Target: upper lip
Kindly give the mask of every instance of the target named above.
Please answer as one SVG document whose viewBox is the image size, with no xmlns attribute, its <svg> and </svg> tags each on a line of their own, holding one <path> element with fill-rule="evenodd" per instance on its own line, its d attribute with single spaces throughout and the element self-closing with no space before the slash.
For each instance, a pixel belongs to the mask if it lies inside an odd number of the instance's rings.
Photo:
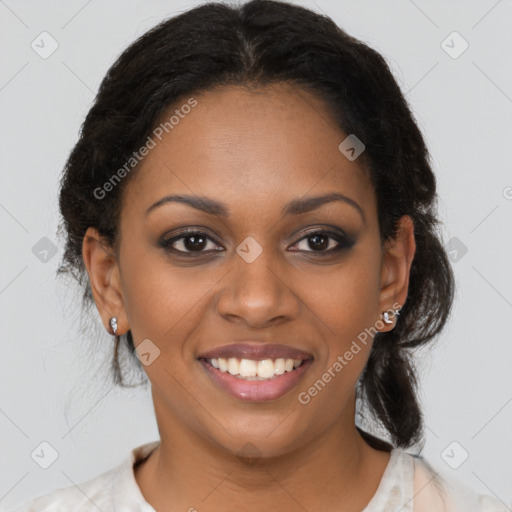
<svg viewBox="0 0 512 512">
<path fill-rule="evenodd" d="M 285 359 L 299 359 L 304 360 L 312 358 L 311 354 L 293 347 L 280 344 L 267 344 L 248 342 L 225 345 L 215 348 L 203 353 L 199 356 L 200 359 L 227 358 L 251 359 L 255 360 L 284 358 Z"/>
</svg>

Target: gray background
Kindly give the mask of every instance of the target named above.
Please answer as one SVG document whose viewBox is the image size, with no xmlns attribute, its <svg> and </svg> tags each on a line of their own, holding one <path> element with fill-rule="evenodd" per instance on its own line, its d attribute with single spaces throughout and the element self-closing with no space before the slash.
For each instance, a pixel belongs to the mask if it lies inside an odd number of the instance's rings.
<svg viewBox="0 0 512 512">
<path fill-rule="evenodd" d="M 79 483 L 119 463 L 134 446 L 159 438 L 148 390 L 114 390 L 105 378 L 112 342 L 100 327 L 94 343 L 90 334 L 81 334 L 78 295 L 54 277 L 62 251 L 62 242 L 56 237 L 58 178 L 103 75 L 122 50 L 133 40 L 161 20 L 202 2 L 186 1 L 0 1 L 0 28 L 2 65 L 0 70 L 1 156 L 0 220 L 2 232 L 0 295 L 2 354 L 0 361 L 0 508 L 8 509 L 52 489 Z M 342 28 L 374 47 L 386 57 L 410 103 L 432 153 L 432 161 L 439 180 L 440 206 L 445 242 L 449 242 L 458 284 L 457 302 L 450 323 L 433 350 L 420 354 L 421 397 L 428 429 L 424 454 L 436 469 L 512 506 L 512 351 L 510 321 L 512 317 L 512 179 L 510 149 L 512 110 L 512 1 L 453 1 L 399 0 L 383 2 L 318 0 L 295 2 L 331 16 Z M 55 447 L 59 458 L 47 469 L 42 469 L 29 455 L 45 441 Z M 45 30 L 59 43 L 56 51 L 44 60 L 30 45 Z M 452 34 L 456 30 L 470 46 L 459 56 L 464 42 Z"/>
</svg>

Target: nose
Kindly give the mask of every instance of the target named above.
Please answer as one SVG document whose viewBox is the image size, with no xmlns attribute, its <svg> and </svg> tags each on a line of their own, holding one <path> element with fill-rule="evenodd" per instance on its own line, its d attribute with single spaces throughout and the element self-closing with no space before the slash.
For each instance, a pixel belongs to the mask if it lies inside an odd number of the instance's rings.
<svg viewBox="0 0 512 512">
<path fill-rule="evenodd" d="M 260 328 L 292 320 L 299 315 L 301 302 L 294 292 L 294 279 L 298 279 L 297 272 L 289 263 L 281 262 L 268 250 L 264 250 L 254 261 L 248 262 L 235 253 L 232 271 L 228 274 L 226 282 L 218 297 L 217 304 L 218 313 L 225 319 L 234 323 L 245 324 L 249 327 Z M 291 271 L 284 267 L 287 265 L 291 267 Z"/>
</svg>

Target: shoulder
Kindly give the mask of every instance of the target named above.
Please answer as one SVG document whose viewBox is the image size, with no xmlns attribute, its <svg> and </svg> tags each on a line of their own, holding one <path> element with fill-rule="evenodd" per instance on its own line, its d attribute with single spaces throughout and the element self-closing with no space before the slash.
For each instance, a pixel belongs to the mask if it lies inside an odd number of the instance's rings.
<svg viewBox="0 0 512 512">
<path fill-rule="evenodd" d="M 147 456 L 158 446 L 159 440 L 135 447 L 124 459 L 122 463 L 84 482 L 78 484 L 60 488 L 38 497 L 37 497 L 10 512 L 67 512 L 71 511 L 76 512 L 112 512 L 116 510 L 122 510 L 126 512 L 133 510 L 145 510 L 153 512 L 151 508 L 145 503 L 135 480 L 133 469 L 133 464 Z"/>
<path fill-rule="evenodd" d="M 104 512 L 108 512 L 112 509 L 112 484 L 119 468 L 113 468 L 105 472 L 77 485 L 73 485 L 56 489 L 48 493 L 33 499 L 11 512 L 62 512 L 72 510 L 75 512 L 86 512 L 102 510 Z"/>
<path fill-rule="evenodd" d="M 414 462 L 414 512 L 510 512 L 510 510 L 503 502 L 496 498 L 487 495 L 479 494 L 454 478 L 438 470 L 422 457 L 406 454 L 407 457 L 411 457 Z"/>
</svg>

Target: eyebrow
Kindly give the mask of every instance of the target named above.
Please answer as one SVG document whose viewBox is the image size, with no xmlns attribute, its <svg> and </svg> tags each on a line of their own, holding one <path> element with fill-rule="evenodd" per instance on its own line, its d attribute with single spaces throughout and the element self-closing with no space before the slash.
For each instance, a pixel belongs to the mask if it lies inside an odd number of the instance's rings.
<svg viewBox="0 0 512 512">
<path fill-rule="evenodd" d="M 348 204 L 358 211 L 366 224 L 366 220 L 364 212 L 358 203 L 349 197 L 339 193 L 331 193 L 319 196 L 311 196 L 293 200 L 286 204 L 282 209 L 282 215 L 298 215 L 310 212 L 330 202 L 339 201 Z M 159 207 L 169 203 L 174 202 L 185 204 L 211 215 L 223 217 L 229 217 L 230 213 L 228 207 L 222 203 L 214 199 L 203 196 L 177 195 L 169 195 L 164 197 L 152 205 L 146 210 L 145 215 Z"/>
</svg>

